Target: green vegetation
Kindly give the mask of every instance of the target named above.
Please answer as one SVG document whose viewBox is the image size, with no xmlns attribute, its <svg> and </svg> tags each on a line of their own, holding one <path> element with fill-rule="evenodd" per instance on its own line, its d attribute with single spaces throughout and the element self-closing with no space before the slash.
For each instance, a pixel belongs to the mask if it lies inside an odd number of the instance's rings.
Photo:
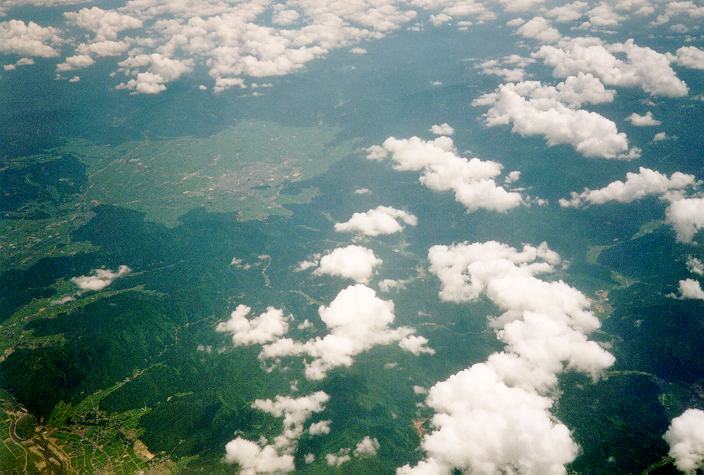
<svg viewBox="0 0 704 475">
<path fill-rule="evenodd" d="M 110 204 L 145 212 L 147 219 L 173 226 L 181 215 L 192 208 L 202 206 L 211 211 L 236 211 L 241 219 L 263 218 L 273 214 L 286 215 L 290 214 L 282 205 L 308 202 L 316 195 L 313 189 L 302 190 L 299 194 L 287 195 L 284 189 L 289 185 L 321 174 L 333 163 L 354 150 L 350 144 L 332 145 L 338 130 L 328 127 L 293 127 L 264 122 L 250 121 L 239 123 L 212 136 L 203 138 L 195 137 L 149 140 L 125 143 L 114 147 L 93 145 L 87 142 L 72 141 L 63 149 L 79 157 L 86 166 L 89 184 L 84 197 L 87 202 Z"/>
</svg>

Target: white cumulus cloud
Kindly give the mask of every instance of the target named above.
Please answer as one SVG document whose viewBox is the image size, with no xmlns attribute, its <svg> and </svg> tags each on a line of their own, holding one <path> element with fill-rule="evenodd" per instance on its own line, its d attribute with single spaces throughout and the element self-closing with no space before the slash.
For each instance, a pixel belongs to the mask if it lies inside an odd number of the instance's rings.
<svg viewBox="0 0 704 475">
<path fill-rule="evenodd" d="M 414 332 L 408 327 L 390 328 L 395 318 L 393 301 L 380 299 L 374 290 L 362 284 L 356 284 L 343 289 L 328 306 L 320 306 L 318 312 L 321 319 L 328 329 L 328 334 L 302 342 L 295 341 L 289 338 L 284 338 L 264 346 L 260 354 L 260 359 L 265 360 L 278 359 L 291 356 L 306 356 L 312 358 L 306 362 L 305 374 L 308 379 L 319 380 L 324 378 L 329 370 L 338 367 L 348 367 L 352 365 L 355 356 L 376 346 L 399 342 Z"/>
<path fill-rule="evenodd" d="M 20 20 L 11 20 L 4 22 L 0 22 L 0 54 L 12 54 L 30 57 L 53 57 L 58 56 L 59 52 L 56 48 L 61 42 L 59 34 L 59 30 L 53 27 L 43 27 L 31 21 L 26 23 Z"/>
<path fill-rule="evenodd" d="M 229 320 L 219 323 L 216 328 L 217 332 L 231 333 L 234 345 L 237 346 L 261 344 L 267 343 L 275 340 L 286 334 L 288 330 L 288 322 L 291 317 L 286 317 L 280 309 L 269 307 L 265 312 L 254 318 L 248 319 L 248 315 L 252 312 L 251 308 L 245 305 L 238 305 L 236 309 L 232 312 Z"/>
<path fill-rule="evenodd" d="M 698 198 L 683 198 L 672 201 L 666 210 L 666 222 L 672 225 L 676 233 L 676 237 L 679 242 L 688 243 L 692 242 L 697 231 L 704 226 L 704 198 Z"/>
<path fill-rule="evenodd" d="M 598 205 L 613 201 L 621 203 L 628 203 L 654 195 L 664 195 L 671 191 L 683 190 L 697 184 L 695 176 L 678 172 L 673 173 L 670 177 L 657 171 L 646 168 L 641 166 L 637 173 L 627 172 L 625 181 L 617 180 L 600 189 L 585 189 L 582 193 L 572 192 L 569 199 L 561 199 L 559 202 L 562 207 L 578 207 L 584 205 L 594 204 Z"/>
<path fill-rule="evenodd" d="M 704 467 L 704 411 L 697 409 L 687 409 L 683 414 L 673 419 L 664 437 L 670 447 L 669 455 L 674 459 L 676 467 L 683 472 L 692 474 L 698 469 Z"/>
<path fill-rule="evenodd" d="M 252 403 L 252 407 L 278 418 L 283 418 L 283 432 L 274 439 L 273 443 L 267 443 L 264 439 L 254 442 L 238 437 L 226 444 L 225 462 L 239 464 L 244 474 L 253 475 L 259 473 L 274 473 L 289 472 L 295 469 L 293 454 L 297 446 L 298 440 L 304 432 L 304 423 L 312 414 L 323 411 L 330 396 L 321 390 L 306 396 L 296 398 L 278 395 L 274 400 L 268 399 L 257 399 Z"/>
<path fill-rule="evenodd" d="M 539 276 L 553 271 L 561 258 L 544 243 L 537 247 L 526 245 L 520 250 L 492 241 L 481 243 L 434 246 L 429 250 L 430 269 L 441 281 L 440 299 L 451 302 L 469 302 L 485 295 L 504 313 L 489 320 L 499 339 L 506 344 L 504 351 L 492 354 L 486 362 L 476 364 L 432 386 L 425 403 L 436 412 L 432 420 L 433 430 L 423 437 L 424 460 L 412 467 L 407 465 L 398 469 L 397 474 L 450 473 L 454 469 L 475 473 L 566 473 L 565 466 L 577 456 L 578 448 L 566 426 L 555 419 L 551 412 L 557 375 L 567 369 L 584 372 L 595 378 L 615 361 L 613 356 L 596 343 L 588 340 L 588 335 L 600 326 L 599 320 L 589 311 L 590 301 L 582 293 L 561 281 L 544 281 Z"/>
<path fill-rule="evenodd" d="M 440 124 L 435 124 L 430 128 L 430 132 L 436 135 L 443 136 L 450 136 L 454 135 L 454 128 L 447 123 Z"/>
<path fill-rule="evenodd" d="M 71 281 L 82 291 L 99 291 L 109 286 L 117 279 L 130 273 L 131 269 L 125 265 L 120 265 L 117 271 L 113 271 L 110 269 L 95 269 L 88 275 L 84 275 L 71 278 Z"/>
<path fill-rule="evenodd" d="M 637 46 L 632 39 L 622 43 L 606 44 L 596 38 L 572 38 L 563 41 L 556 46 L 548 45 L 542 46 L 533 56 L 543 60 L 546 65 L 553 67 L 553 76 L 563 78 L 581 73 L 589 73 L 597 77 L 607 86 L 626 87 L 639 87 L 648 93 L 655 96 L 678 97 L 687 95 L 688 87 L 672 70 L 669 57 L 650 48 Z M 621 59 L 615 55 L 625 55 L 625 60 Z"/>
<path fill-rule="evenodd" d="M 417 217 L 410 213 L 392 207 L 380 206 L 362 213 L 354 213 L 348 221 L 340 223 L 336 223 L 334 227 L 337 232 L 355 233 L 359 235 L 372 236 L 387 235 L 397 233 L 403 231 L 403 224 L 411 226 L 417 226 Z"/>
<path fill-rule="evenodd" d="M 377 257 L 371 249 L 362 246 L 354 245 L 337 248 L 322 256 L 320 260 L 317 268 L 313 273 L 317 275 L 327 275 L 336 276 L 353 280 L 360 283 L 367 283 L 374 273 L 376 267 L 382 264 L 382 260 Z"/>
<path fill-rule="evenodd" d="M 643 115 L 640 115 L 636 113 L 633 113 L 625 119 L 630 122 L 635 126 L 639 127 L 650 126 L 656 126 L 661 125 L 661 121 L 654 118 L 652 112 L 648 111 Z"/>
<path fill-rule="evenodd" d="M 693 279 L 685 279 L 679 281 L 680 298 L 685 299 L 704 300 L 704 291 L 701 287 L 700 283 Z"/>
<path fill-rule="evenodd" d="M 485 117 L 485 123 L 489 126 L 512 125 L 512 131 L 523 136 L 544 135 L 549 146 L 568 144 L 581 154 L 588 157 L 611 159 L 627 159 L 636 158 L 640 152 L 637 148 L 629 148 L 626 135 L 618 131 L 615 123 L 600 114 L 577 108 L 586 103 L 598 104 L 613 101 L 614 92 L 606 89 L 600 80 L 590 74 L 581 74 L 570 76 L 564 82 L 554 86 L 544 85 L 536 81 L 503 84 L 498 87 L 495 92 L 486 94 L 474 101 L 475 106 L 491 106 Z"/>
<path fill-rule="evenodd" d="M 481 209 L 503 212 L 525 203 L 519 192 L 509 191 L 495 183 L 495 178 L 501 174 L 502 167 L 498 162 L 481 160 L 477 158 L 468 159 L 459 156 L 450 137 L 442 136 L 433 140 L 425 141 L 417 137 L 406 139 L 387 138 L 381 146 L 372 146 L 368 151 L 368 158 L 372 160 L 381 160 L 389 158 L 394 162 L 394 169 L 401 171 L 421 171 L 420 183 L 434 191 L 453 191 L 456 200 L 462 204 L 471 212 Z"/>
</svg>

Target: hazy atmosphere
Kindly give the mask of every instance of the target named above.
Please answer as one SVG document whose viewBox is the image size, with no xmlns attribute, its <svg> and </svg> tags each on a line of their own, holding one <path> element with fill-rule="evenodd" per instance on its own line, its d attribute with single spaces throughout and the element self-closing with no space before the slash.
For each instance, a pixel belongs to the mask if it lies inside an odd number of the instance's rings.
<svg viewBox="0 0 704 475">
<path fill-rule="evenodd" d="M 641 0 L 572 1 L 518 0 L 0 0 L 0 473 L 112 473 L 490 475 L 697 474 L 704 468 L 704 2 Z"/>
</svg>

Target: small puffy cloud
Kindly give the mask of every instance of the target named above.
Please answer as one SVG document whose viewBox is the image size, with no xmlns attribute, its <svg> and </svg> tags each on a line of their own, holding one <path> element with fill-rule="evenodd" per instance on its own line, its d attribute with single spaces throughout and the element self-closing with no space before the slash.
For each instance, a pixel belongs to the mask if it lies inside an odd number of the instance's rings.
<svg viewBox="0 0 704 475">
<path fill-rule="evenodd" d="M 333 454 L 333 453 L 326 454 L 325 459 L 328 466 L 339 467 L 345 463 L 351 460 L 350 450 L 349 448 L 345 448 Z"/>
<path fill-rule="evenodd" d="M 430 128 L 430 132 L 436 135 L 443 136 L 450 136 L 454 135 L 454 128 L 447 123 L 440 124 L 435 124 Z"/>
<path fill-rule="evenodd" d="M 534 39 L 542 43 L 553 43 L 561 38 L 559 31 L 553 27 L 549 21 L 543 17 L 537 16 L 528 21 L 518 28 L 517 33 L 526 38 Z"/>
<path fill-rule="evenodd" d="M 262 344 L 276 340 L 286 334 L 288 330 L 288 322 L 291 317 L 286 317 L 280 309 L 270 307 L 263 313 L 256 317 L 251 319 L 247 318 L 253 309 L 245 305 L 238 305 L 236 309 L 232 312 L 229 320 L 219 323 L 216 328 L 217 332 L 227 333 L 231 333 L 233 342 L 235 346 Z"/>
<path fill-rule="evenodd" d="M 583 1 L 574 1 L 574 2 L 552 8 L 546 11 L 544 15 L 560 23 L 572 22 L 577 20 L 584 16 L 589 4 Z"/>
<path fill-rule="evenodd" d="M 700 70 L 704 70 L 704 51 L 694 46 L 687 46 L 679 48 L 676 52 L 676 55 L 674 59 L 678 65 L 688 68 Z"/>
<path fill-rule="evenodd" d="M 363 48 L 359 47 L 355 47 L 351 49 L 350 48 L 350 52 L 353 54 L 358 55 L 363 55 L 367 53 L 367 50 Z"/>
<path fill-rule="evenodd" d="M 35 64 L 35 62 L 32 58 L 28 58 L 24 57 L 26 58 L 21 58 L 14 63 L 12 64 L 5 64 L 2 68 L 6 71 L 12 71 L 17 69 L 15 68 L 22 66 L 26 66 Z"/>
<path fill-rule="evenodd" d="M 704 293 L 699 282 L 693 279 L 686 279 L 684 280 L 680 280 L 679 283 L 680 298 L 687 299 L 704 300 Z"/>
<path fill-rule="evenodd" d="M 368 282 L 374 273 L 376 267 L 382 264 L 383 261 L 375 256 L 374 252 L 370 249 L 362 246 L 354 245 L 350 245 L 345 247 L 337 248 L 327 254 L 323 255 L 319 262 L 317 269 L 314 272 L 315 275 L 327 275 L 336 276 L 353 280 L 360 283 L 364 283 Z"/>
<path fill-rule="evenodd" d="M 115 272 L 110 269 L 95 269 L 88 275 L 84 275 L 71 278 L 71 281 L 82 291 L 99 291 L 109 286 L 117 279 L 130 273 L 131 269 L 125 265 L 120 265 L 117 271 Z"/>
<path fill-rule="evenodd" d="M 704 198 L 683 198 L 672 201 L 666 210 L 666 222 L 672 225 L 676 233 L 677 241 L 685 243 L 691 243 L 697 231 L 704 227 Z"/>
<path fill-rule="evenodd" d="M 675 466 L 683 472 L 692 474 L 697 470 L 704 467 L 704 411 L 697 409 L 687 409 L 683 414 L 673 419 L 667 431 L 663 437 L 666 440 L 670 447 L 669 455 L 674 459 Z"/>
<path fill-rule="evenodd" d="M 607 3 L 601 2 L 589 11 L 587 15 L 589 20 L 580 27 L 586 29 L 593 27 L 613 27 L 619 24 L 619 22 L 623 21 L 623 16 L 617 13 L 613 7 Z"/>
<path fill-rule="evenodd" d="M 401 171 L 421 171 L 420 183 L 434 191 L 453 191 L 456 200 L 462 204 L 471 212 L 481 209 L 503 212 L 525 203 L 519 192 L 508 191 L 495 183 L 495 178 L 501 174 L 502 167 L 498 162 L 481 160 L 477 158 L 467 159 L 458 155 L 451 137 L 442 136 L 430 141 L 425 141 L 417 137 L 406 139 L 387 138 L 381 146 L 373 146 L 369 148 L 367 158 L 373 160 L 391 159 L 394 163 L 394 169 Z"/>
<path fill-rule="evenodd" d="M 623 43 L 607 44 L 596 38 L 574 38 L 560 42 L 558 46 L 544 45 L 532 56 L 542 59 L 546 65 L 553 67 L 553 76 L 563 78 L 581 73 L 588 73 L 598 77 L 606 86 L 627 87 L 639 87 L 653 96 L 680 97 L 688 94 L 688 87 L 672 70 L 668 56 L 647 47 L 639 47 L 631 39 Z M 616 54 L 625 55 L 626 60 L 619 59 Z"/>
<path fill-rule="evenodd" d="M 664 12 L 656 18 L 656 20 L 652 23 L 655 25 L 660 25 L 669 22 L 674 17 L 679 17 L 683 19 L 697 21 L 704 16 L 704 7 L 696 4 L 690 0 L 686 0 L 682 1 L 673 1 L 667 2 Z"/>
<path fill-rule="evenodd" d="M 484 74 L 491 75 L 495 75 L 500 77 L 507 82 L 519 82 L 524 80 L 526 75 L 525 68 L 536 61 L 531 58 L 526 58 L 516 54 L 512 54 L 503 58 L 484 61 L 478 65 L 479 70 Z"/>
<path fill-rule="evenodd" d="M 653 137 L 652 142 L 656 143 L 659 142 L 666 140 L 669 138 L 665 132 L 657 132 Z"/>
<path fill-rule="evenodd" d="M 633 113 L 625 119 L 637 127 L 652 126 L 656 126 L 661 125 L 661 121 L 655 119 L 651 111 L 647 111 L 644 115 L 640 115 L 636 113 Z"/>
<path fill-rule="evenodd" d="M 8 10 L 12 8 L 29 6 L 34 7 L 49 7 L 66 6 L 90 2 L 90 0 L 3 0 L 2 4 L 0 4 L 0 16 L 5 15 Z"/>
<path fill-rule="evenodd" d="M 540 8 L 543 4 L 545 0 L 499 0 L 499 2 L 502 6 L 507 12 L 514 12 L 531 11 L 535 9 Z"/>
<path fill-rule="evenodd" d="M 614 92 L 606 89 L 600 80 L 590 74 L 581 74 L 570 76 L 564 82 L 554 86 L 548 86 L 536 81 L 528 81 L 515 84 L 511 83 L 500 85 L 495 92 L 486 94 L 474 101 L 475 106 L 491 106 L 485 116 L 485 123 L 489 126 L 512 125 L 512 131 L 523 136 L 543 135 L 549 146 L 568 144 L 584 156 L 609 159 L 635 159 L 640 153 L 639 149 L 629 147 L 626 135 L 618 131 L 615 123 L 600 114 L 577 108 L 586 103 L 598 104 L 613 101 Z"/>
<path fill-rule="evenodd" d="M 83 69 L 88 67 L 94 64 L 94 60 L 91 56 L 87 55 L 76 55 L 65 58 L 64 62 L 58 64 L 56 68 L 58 72 L 65 72 L 79 69 Z"/>
<path fill-rule="evenodd" d="M 323 411 L 330 396 L 324 392 L 319 391 L 312 394 L 298 398 L 294 398 L 286 396 L 276 396 L 275 400 L 265 399 L 259 399 L 252 402 L 252 407 L 270 414 L 275 417 L 283 418 L 283 432 L 275 438 L 272 444 L 268 443 L 264 440 L 253 442 L 239 437 L 227 443 L 226 447 L 225 462 L 230 463 L 237 463 L 241 468 L 243 474 L 252 475 L 259 473 L 276 473 L 289 472 L 295 469 L 293 453 L 296 449 L 298 440 L 304 432 L 304 423 L 312 414 Z"/>
<path fill-rule="evenodd" d="M 312 435 L 318 435 L 329 434 L 331 429 L 330 428 L 331 420 L 324 420 L 311 424 L 309 428 L 309 433 Z"/>
<path fill-rule="evenodd" d="M 272 22 L 277 25 L 281 25 L 283 26 L 290 25 L 296 22 L 300 18 L 300 14 L 296 10 L 283 8 L 276 8 L 277 7 L 284 7 L 280 4 L 275 7 L 275 9 L 272 19 Z"/>
<path fill-rule="evenodd" d="M 30 21 L 26 23 L 19 20 L 11 20 L 4 22 L 0 22 L 0 54 L 14 54 L 29 57 L 55 57 L 59 54 L 56 48 L 61 42 L 58 29 L 51 27 L 43 27 L 35 23 Z"/>
<path fill-rule="evenodd" d="M 290 454 L 284 454 L 280 455 L 274 447 L 270 445 L 259 446 L 259 444 L 240 437 L 238 437 L 226 444 L 225 451 L 225 462 L 230 464 L 237 463 L 241 468 L 242 475 L 251 475 L 269 473 L 281 473 L 290 472 L 295 469 L 294 456 Z"/>
<path fill-rule="evenodd" d="M 505 182 L 509 184 L 514 183 L 520 179 L 521 173 L 520 171 L 511 171 L 506 175 Z"/>
<path fill-rule="evenodd" d="M 436 352 L 431 348 L 427 346 L 428 342 L 427 338 L 420 336 L 414 335 L 410 335 L 405 337 L 399 341 L 399 345 L 402 349 L 411 353 L 417 356 L 421 354 L 428 354 L 432 355 Z"/>
<path fill-rule="evenodd" d="M 174 81 L 184 74 L 191 71 L 193 67 L 193 61 L 173 59 L 158 53 L 151 54 L 141 54 L 131 57 L 118 63 L 119 70 L 128 76 L 134 77 L 125 83 L 118 84 L 118 89 L 127 89 L 132 90 L 138 93 L 149 94 L 157 94 L 165 90 L 167 83 Z M 143 69 L 147 69 L 147 71 L 142 72 Z"/>
<path fill-rule="evenodd" d="M 692 273 L 700 276 L 704 276 L 704 262 L 701 260 L 693 256 L 688 256 L 686 264 L 688 270 Z"/>
<path fill-rule="evenodd" d="M 76 12 L 67 12 L 63 14 L 65 18 L 79 27 L 94 33 L 97 40 L 112 40 L 116 39 L 119 33 L 125 30 L 141 28 L 143 25 L 142 21 L 137 18 L 119 12 L 115 10 L 105 10 L 95 7 L 83 8 Z"/>
<path fill-rule="evenodd" d="M 339 467 L 352 459 L 352 456 L 359 457 L 375 456 L 380 446 L 376 438 L 365 436 L 355 447 L 353 450 L 349 448 L 342 448 L 336 453 L 326 454 L 325 459 L 328 466 Z"/>
<path fill-rule="evenodd" d="M 377 439 L 366 436 L 355 446 L 355 448 L 353 452 L 355 456 L 359 457 L 368 456 L 372 456 L 376 455 L 380 445 Z"/>
<path fill-rule="evenodd" d="M 405 280 L 384 279 L 379 282 L 379 288 L 382 292 L 386 293 L 390 292 L 394 290 L 399 290 L 405 288 L 405 287 L 409 281 Z"/>
<path fill-rule="evenodd" d="M 414 215 L 402 210 L 391 207 L 384 206 L 380 206 L 362 213 L 354 213 L 348 221 L 340 223 L 336 223 L 334 228 L 338 232 L 354 233 L 358 235 L 372 236 L 387 235 L 397 233 L 403 231 L 403 224 L 411 226 L 417 226 L 417 219 Z"/>
<path fill-rule="evenodd" d="M 100 57 L 108 57 L 119 56 L 126 52 L 129 48 L 129 44 L 124 41 L 117 41 L 106 40 L 102 41 L 98 41 L 90 43 L 83 43 L 77 47 L 76 52 L 80 55 L 94 55 Z"/>
<path fill-rule="evenodd" d="M 415 385 L 412 387 L 414 394 L 419 395 L 424 395 L 428 393 L 428 392 L 427 388 L 417 385 Z"/>
<path fill-rule="evenodd" d="M 613 201 L 621 203 L 628 203 L 654 195 L 663 196 L 673 191 L 680 191 L 697 184 L 696 178 L 692 175 L 676 172 L 669 177 L 659 172 L 640 166 L 638 173 L 628 172 L 625 181 L 617 180 L 600 189 L 586 189 L 580 193 L 572 192 L 569 199 L 563 199 L 559 200 L 561 207 L 578 207 L 584 205 L 594 204 L 598 205 Z"/>
<path fill-rule="evenodd" d="M 318 413 L 324 410 L 325 406 L 329 399 L 329 395 L 322 391 L 318 391 L 309 395 L 296 398 L 278 395 L 274 400 L 266 399 L 260 399 L 256 400 L 252 403 L 252 407 L 270 414 L 275 417 L 283 418 L 283 432 L 275 438 L 274 445 L 279 449 L 287 450 L 295 448 L 295 444 L 304 431 L 304 422 L 314 413 Z"/>
</svg>

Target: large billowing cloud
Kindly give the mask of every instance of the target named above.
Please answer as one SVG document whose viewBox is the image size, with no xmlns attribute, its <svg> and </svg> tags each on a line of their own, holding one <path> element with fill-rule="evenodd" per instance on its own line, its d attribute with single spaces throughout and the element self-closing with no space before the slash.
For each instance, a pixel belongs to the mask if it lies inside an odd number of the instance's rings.
<svg viewBox="0 0 704 475">
<path fill-rule="evenodd" d="M 639 154 L 639 149 L 629 148 L 626 134 L 618 132 L 614 122 L 599 114 L 577 108 L 584 104 L 595 104 L 613 101 L 614 92 L 606 89 L 599 79 L 590 74 L 578 73 L 555 86 L 544 85 L 536 81 L 530 81 L 500 85 L 493 93 L 485 94 L 473 102 L 477 106 L 490 106 L 485 118 L 487 126 L 512 125 L 512 131 L 524 136 L 542 135 L 550 146 L 565 144 L 571 145 L 578 152 L 588 157 L 611 159 L 627 159 L 636 158 Z"/>
<path fill-rule="evenodd" d="M 322 256 L 314 273 L 317 275 L 327 275 L 336 276 L 353 280 L 360 283 L 367 283 L 374 273 L 376 267 L 382 264 L 382 260 L 376 257 L 372 250 L 362 246 L 354 245 L 337 248 Z"/>
<path fill-rule="evenodd" d="M 386 345 L 396 342 L 402 342 L 414 332 L 408 327 L 390 328 L 395 318 L 393 301 L 379 299 L 374 290 L 362 284 L 357 284 L 341 290 L 329 306 L 321 306 L 318 311 L 320 318 L 328 329 L 328 334 L 322 337 L 317 337 L 304 342 L 298 342 L 286 337 L 264 346 L 260 354 L 260 359 L 269 360 L 292 356 L 306 356 L 311 358 L 306 364 L 305 374 L 308 379 L 318 380 L 324 378 L 329 370 L 339 366 L 347 367 L 351 365 L 355 356 L 378 345 Z M 418 351 L 421 346 L 411 344 L 410 348 L 404 348 L 417 354 L 424 351 Z"/>
<path fill-rule="evenodd" d="M 683 198 L 672 201 L 666 210 L 666 222 L 672 225 L 676 233 L 677 240 L 684 243 L 691 243 L 697 231 L 704 227 L 704 198 L 694 197 L 696 198 Z"/>
<path fill-rule="evenodd" d="M 669 177 L 659 172 L 640 166 L 638 173 L 628 172 L 625 181 L 617 180 L 600 189 L 586 189 L 580 193 L 572 192 L 569 199 L 563 199 L 559 200 L 561 207 L 577 207 L 592 204 L 598 205 L 611 201 L 622 203 L 629 203 L 653 195 L 663 195 L 674 191 L 683 190 L 696 184 L 696 178 L 692 175 L 676 172 Z"/>
<path fill-rule="evenodd" d="M 422 446 L 428 455 L 427 459 L 414 468 L 406 466 L 398 470 L 398 475 L 413 474 L 450 474 L 454 467 L 470 473 L 483 474 L 512 473 L 539 474 L 554 474 L 565 473 L 564 466 L 576 457 L 578 449 L 566 426 L 554 420 L 549 411 L 553 403 L 550 399 L 524 389 L 506 385 L 492 369 L 483 363 L 479 363 L 450 377 L 432 387 L 427 399 L 428 406 L 436 412 L 431 422 L 436 429 L 423 439 Z"/>
<path fill-rule="evenodd" d="M 131 269 L 125 265 L 120 265 L 117 271 L 113 271 L 110 269 L 95 269 L 88 275 L 84 275 L 71 278 L 71 281 L 82 291 L 99 291 L 109 286 L 117 279 L 130 273 Z"/>
<path fill-rule="evenodd" d="M 565 78 L 580 73 L 589 73 L 597 77 L 607 86 L 626 87 L 637 87 L 654 96 L 678 97 L 687 95 L 688 91 L 687 85 L 677 77 L 670 65 L 670 60 L 667 55 L 658 52 L 650 48 L 637 46 L 632 39 L 622 43 L 606 44 L 597 38 L 572 38 L 564 40 L 557 46 L 547 45 L 542 47 L 533 56 L 542 59 L 545 64 L 554 68 L 553 73 L 554 77 Z M 625 60 L 621 59 L 616 55 L 625 55 Z"/>
<path fill-rule="evenodd" d="M 567 428 L 550 414 L 557 375 L 568 369 L 586 373 L 596 378 L 614 362 L 614 357 L 596 343 L 588 340 L 588 334 L 599 328 L 601 322 L 589 311 L 590 301 L 582 293 L 561 281 L 544 281 L 539 276 L 553 271 L 561 258 L 544 244 L 537 247 L 527 245 L 519 250 L 497 242 L 434 246 L 429 250 L 430 269 L 441 281 L 440 299 L 451 302 L 469 302 L 485 295 L 504 313 L 489 320 L 500 340 L 506 344 L 504 351 L 491 355 L 486 363 L 478 363 L 433 386 L 426 402 L 436 413 L 432 421 L 434 430 L 423 438 L 422 446 L 427 456 L 416 467 L 405 466 L 397 470 L 399 474 L 451 473 L 454 468 L 473 473 L 566 473 L 565 466 L 576 457 L 578 449 Z"/>
<path fill-rule="evenodd" d="M 236 463 L 240 465 L 243 474 L 253 475 L 259 473 L 277 473 L 293 471 L 295 467 L 293 454 L 297 446 L 298 440 L 304 432 L 304 423 L 312 414 L 323 411 L 329 398 L 325 392 L 319 391 L 307 396 L 296 398 L 285 396 L 278 396 L 274 399 L 255 400 L 251 407 L 270 414 L 275 417 L 283 418 L 283 432 L 270 443 L 260 440 L 255 442 L 239 437 L 230 441 L 226 446 L 225 462 L 230 463 Z"/>
<path fill-rule="evenodd" d="M 416 226 L 417 222 L 416 216 L 405 211 L 390 207 L 384 206 L 380 206 L 362 213 L 354 213 L 348 221 L 340 223 L 336 223 L 334 228 L 338 232 L 354 233 L 358 235 L 371 236 L 387 235 L 397 233 L 403 231 L 403 224 L 411 226 Z"/>
<path fill-rule="evenodd" d="M 368 158 L 372 160 L 391 159 L 394 163 L 394 169 L 401 171 L 421 171 L 420 183 L 435 191 L 453 191 L 456 200 L 462 204 L 471 212 L 481 209 L 503 212 L 523 204 L 523 199 L 518 192 L 508 191 L 503 187 L 496 184 L 495 180 L 501 173 L 502 167 L 498 162 L 481 160 L 477 158 L 468 159 L 459 156 L 450 137 L 442 136 L 432 140 L 426 141 L 416 137 L 405 139 L 387 138 L 381 146 L 373 146 L 368 151 Z"/>
<path fill-rule="evenodd" d="M 674 459 L 675 465 L 679 470 L 692 475 L 697 469 L 704 468 L 704 411 L 697 409 L 687 409 L 683 414 L 673 419 L 668 430 L 664 436 L 670 447 L 669 455 Z"/>
</svg>

